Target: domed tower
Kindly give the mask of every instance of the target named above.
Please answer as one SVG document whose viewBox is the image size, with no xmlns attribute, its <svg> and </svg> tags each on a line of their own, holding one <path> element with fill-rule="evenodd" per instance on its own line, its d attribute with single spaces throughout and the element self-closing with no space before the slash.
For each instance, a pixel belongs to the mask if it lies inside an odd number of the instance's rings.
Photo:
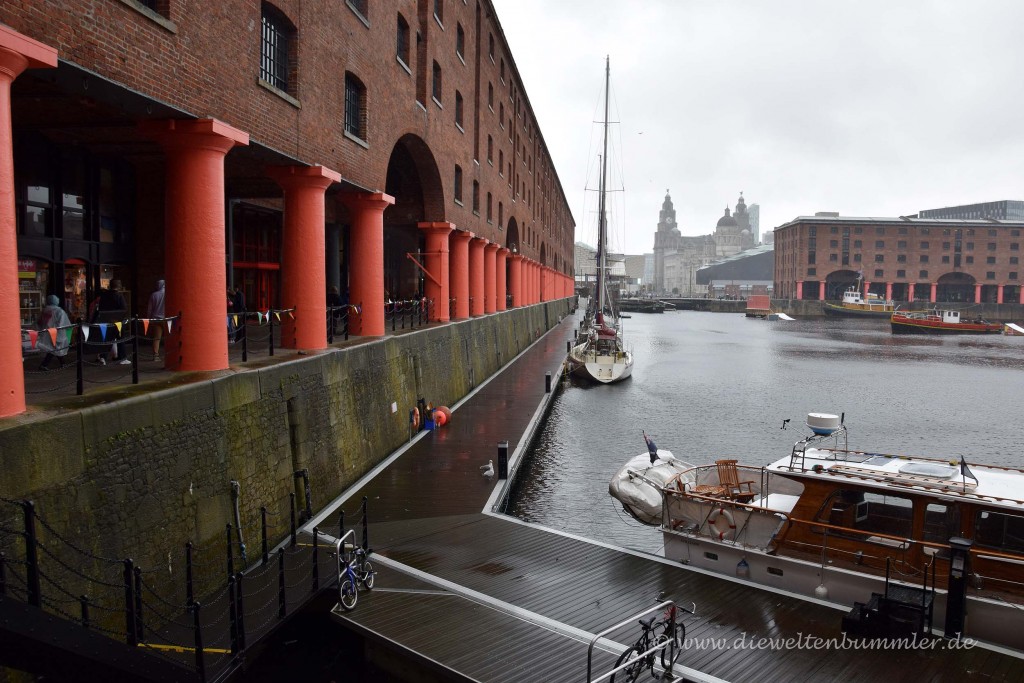
<svg viewBox="0 0 1024 683">
<path fill-rule="evenodd" d="M 751 227 L 751 215 L 748 210 L 741 190 L 735 209 L 734 217 L 739 227 L 740 238 L 739 243 L 741 251 L 751 248 L 755 246 L 756 240 Z"/>
<path fill-rule="evenodd" d="M 716 257 L 721 258 L 731 256 L 739 252 L 740 248 L 739 240 L 740 234 L 740 228 L 735 218 L 730 215 L 729 206 L 725 206 L 724 215 L 719 219 L 715 229 L 714 238 L 716 246 Z"/>
</svg>

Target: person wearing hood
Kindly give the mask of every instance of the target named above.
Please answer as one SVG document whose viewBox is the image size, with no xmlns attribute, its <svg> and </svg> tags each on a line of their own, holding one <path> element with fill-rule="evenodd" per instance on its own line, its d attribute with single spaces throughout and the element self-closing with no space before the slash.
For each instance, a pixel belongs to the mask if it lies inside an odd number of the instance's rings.
<svg viewBox="0 0 1024 683">
<path fill-rule="evenodd" d="M 38 335 L 37 347 L 47 352 L 45 357 L 39 367 L 40 370 L 49 370 L 49 364 L 54 357 L 58 358 L 60 367 L 64 367 L 64 358 L 69 352 L 70 344 L 66 329 L 71 327 L 71 322 L 66 312 L 60 307 L 58 297 L 54 295 L 49 295 L 46 300 L 46 305 L 42 311 L 37 322 L 37 327 L 41 332 L 56 327 L 56 339 L 51 338 L 49 333 Z"/>
<path fill-rule="evenodd" d="M 152 331 L 153 352 L 154 360 L 159 362 L 160 358 L 159 348 L 163 332 L 165 313 L 165 281 L 161 279 L 157 281 L 155 291 L 151 294 L 148 305 L 147 316 L 150 320 L 150 327 Z"/>
</svg>

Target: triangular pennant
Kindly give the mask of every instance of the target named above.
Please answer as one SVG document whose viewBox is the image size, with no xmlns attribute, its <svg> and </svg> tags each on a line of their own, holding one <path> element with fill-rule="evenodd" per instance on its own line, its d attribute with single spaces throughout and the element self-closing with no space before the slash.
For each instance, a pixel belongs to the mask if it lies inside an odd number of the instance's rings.
<svg viewBox="0 0 1024 683">
<path fill-rule="evenodd" d="M 73 327 L 69 327 L 66 329 L 67 341 L 70 346 L 70 344 L 72 339 L 73 331 Z"/>
<path fill-rule="evenodd" d="M 87 324 L 82 324 L 80 328 L 83 339 L 83 341 L 87 342 L 89 338 L 90 326 Z"/>
<path fill-rule="evenodd" d="M 106 337 L 106 333 L 108 325 L 105 323 L 101 323 L 97 326 L 99 326 L 101 333 L 101 340 L 105 341 Z"/>
<path fill-rule="evenodd" d="M 119 334 L 121 332 L 123 323 L 120 321 L 114 323 L 115 326 Z"/>
<path fill-rule="evenodd" d="M 236 327 L 237 327 L 238 323 L 238 316 L 237 314 L 233 314 L 232 317 L 232 319 Z"/>
<path fill-rule="evenodd" d="M 263 323 L 263 315 L 261 312 L 257 311 L 257 315 L 258 325 L 262 325 Z"/>
<path fill-rule="evenodd" d="M 280 318 L 280 313 L 279 311 L 275 311 L 275 316 L 278 321 L 280 321 L 281 317 Z"/>
<path fill-rule="evenodd" d="M 265 321 L 270 322 L 270 310 L 268 309 L 267 311 L 263 313 L 263 318 L 264 316 Z"/>
<path fill-rule="evenodd" d="M 35 349 L 38 339 L 38 331 L 34 330 L 29 330 L 28 332 L 30 340 L 31 349 Z"/>
<path fill-rule="evenodd" d="M 288 314 L 290 319 L 294 320 L 294 315 L 292 311 L 289 311 Z"/>
<path fill-rule="evenodd" d="M 148 319 L 141 319 L 143 325 L 144 335 L 148 335 L 148 328 L 150 320 Z"/>
<path fill-rule="evenodd" d="M 53 346 L 56 347 L 57 341 L 57 328 L 47 328 L 47 332 L 51 339 Z"/>
<path fill-rule="evenodd" d="M 167 330 L 168 334 L 170 334 L 172 330 L 173 319 L 167 319 L 166 322 Z"/>
</svg>

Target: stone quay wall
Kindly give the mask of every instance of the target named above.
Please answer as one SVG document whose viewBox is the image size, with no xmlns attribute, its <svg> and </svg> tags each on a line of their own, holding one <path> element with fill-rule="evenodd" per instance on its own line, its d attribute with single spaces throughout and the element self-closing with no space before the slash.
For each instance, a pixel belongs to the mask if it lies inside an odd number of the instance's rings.
<svg viewBox="0 0 1024 683">
<path fill-rule="evenodd" d="M 305 469 L 309 472 L 313 512 L 318 511 L 410 438 L 409 412 L 421 396 L 435 405 L 453 405 L 570 313 L 575 300 L 563 299 L 437 327 L 432 327 L 262 367 L 217 376 L 201 375 L 192 383 L 161 389 L 145 388 L 136 396 L 71 412 L 26 415 L 0 422 L 0 497 L 34 500 L 39 517 L 51 527 L 40 532 L 42 543 L 86 574 L 119 580 L 114 560 L 130 557 L 147 573 L 147 581 L 183 602 L 185 542 L 193 541 L 198 597 L 223 585 L 226 577 L 226 525 L 235 523 L 232 481 L 239 484 L 238 506 L 250 564 L 260 556 L 260 506 L 267 506 L 271 546 L 290 532 L 290 494 L 295 493 L 298 509 L 304 508 L 304 485 L 293 473 Z M 0 526 L 20 529 L 22 513 L 10 503 L 0 506 Z M 10 534 L 0 537 L 0 549 L 13 559 L 23 557 L 22 542 Z M 102 592 L 67 574 L 71 594 Z M 83 567 L 86 556 L 70 549 L 69 544 L 95 557 Z M 347 526 L 357 524 L 356 514 L 349 515 Z"/>
</svg>

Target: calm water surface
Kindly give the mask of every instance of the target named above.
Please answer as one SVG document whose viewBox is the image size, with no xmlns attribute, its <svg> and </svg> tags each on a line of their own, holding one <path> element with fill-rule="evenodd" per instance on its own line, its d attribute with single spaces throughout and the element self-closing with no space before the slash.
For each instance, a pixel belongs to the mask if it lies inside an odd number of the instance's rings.
<svg viewBox="0 0 1024 683">
<path fill-rule="evenodd" d="M 635 353 L 633 377 L 620 384 L 594 387 L 571 383 L 556 397 L 552 412 L 519 480 L 509 512 L 522 519 L 613 544 L 650 551 L 661 549 L 660 533 L 627 517 L 606 489 L 612 476 L 629 458 L 645 451 L 641 429 L 678 457 L 698 465 L 731 456 L 747 464 L 764 465 L 788 454 L 794 442 L 808 432 L 803 425 L 807 412 L 846 413 L 850 448 L 945 458 L 966 457 L 967 461 L 1024 466 L 1021 432 L 1021 400 L 1024 396 L 1024 338 L 997 336 L 938 337 L 892 336 L 887 321 L 813 320 L 768 322 L 735 314 L 673 312 L 662 315 L 636 314 L 624 321 L 626 342 Z M 785 418 L 792 419 L 787 430 L 779 429 Z"/>
</svg>

